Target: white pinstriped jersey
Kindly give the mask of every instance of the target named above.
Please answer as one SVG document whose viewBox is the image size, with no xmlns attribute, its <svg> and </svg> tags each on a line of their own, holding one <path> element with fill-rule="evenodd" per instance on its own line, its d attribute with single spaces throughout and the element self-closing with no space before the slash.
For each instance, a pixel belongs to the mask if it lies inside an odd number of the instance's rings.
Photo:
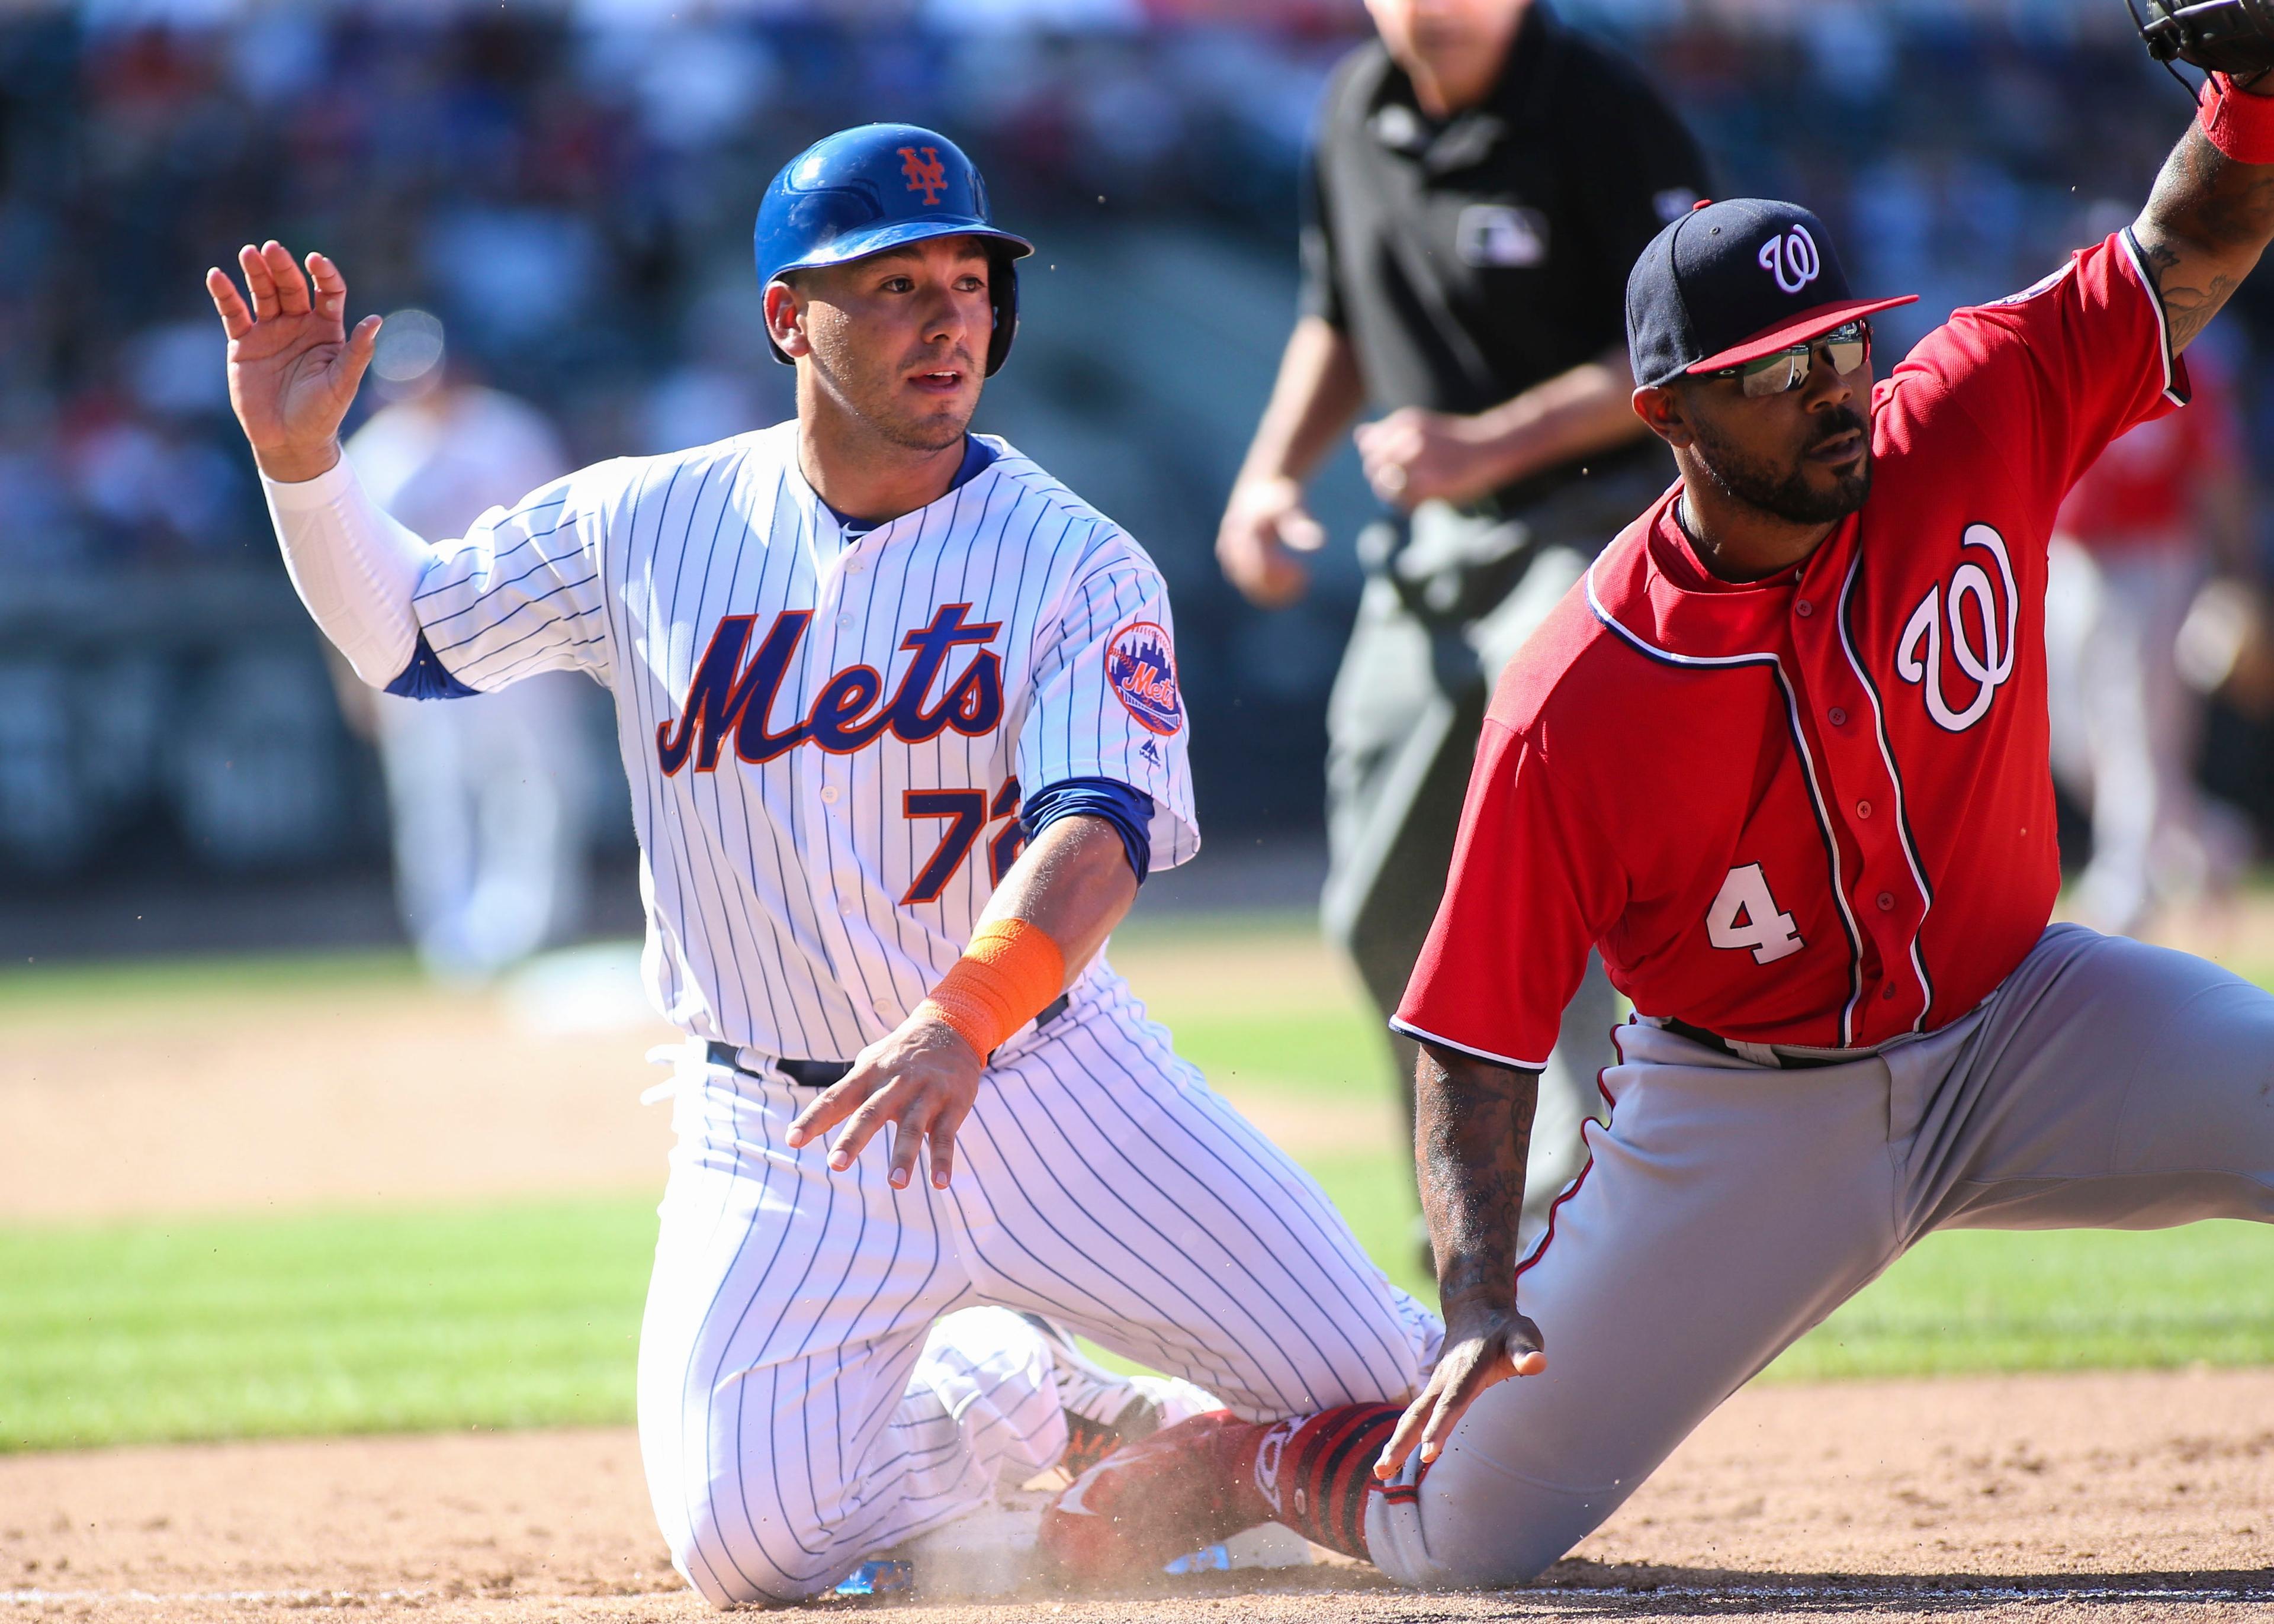
<svg viewBox="0 0 2274 1624">
<path fill-rule="evenodd" d="M 1022 797 L 1067 778 L 1109 777 L 1152 796 L 1151 865 L 1180 864 L 1199 848 L 1165 588 L 1149 557 L 1123 531 L 999 440 L 997 459 L 936 503 L 851 537 L 799 473 L 794 422 L 671 455 L 598 463 L 537 491 L 512 510 L 492 509 L 426 572 L 414 601 L 425 638 L 453 677 L 485 691 L 545 669 L 581 668 L 613 689 L 642 849 L 648 989 L 666 1018 L 695 1035 L 794 1057 L 844 1058 L 896 1027 L 957 958 L 1018 846 Z"/>
</svg>

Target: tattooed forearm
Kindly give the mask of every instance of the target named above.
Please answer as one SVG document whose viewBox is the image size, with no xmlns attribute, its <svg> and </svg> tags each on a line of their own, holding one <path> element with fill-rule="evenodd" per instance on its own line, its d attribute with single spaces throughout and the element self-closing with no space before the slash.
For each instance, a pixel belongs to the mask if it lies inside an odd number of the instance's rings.
<svg viewBox="0 0 2274 1624">
<path fill-rule="evenodd" d="M 2238 163 L 2217 150 L 2198 126 L 2191 124 L 2166 162 L 2134 231 L 2154 279 L 2175 354 L 2197 336 L 2252 269 L 2274 230 L 2274 166 Z"/>
<path fill-rule="evenodd" d="M 2204 289 L 2177 286 L 2161 289 L 2174 353 L 2185 350 L 2216 315 L 2239 283 L 2238 279 L 2214 274 Z"/>
<path fill-rule="evenodd" d="M 2210 273 L 2208 287 L 2191 286 L 2182 279 L 2182 256 L 2166 242 L 2161 241 L 2142 245 L 2165 312 L 2174 354 L 2183 350 L 2198 335 L 2238 285 L 2237 279 L 2215 272 Z"/>
<path fill-rule="evenodd" d="M 1440 1295 L 1449 1316 L 1459 1301 L 1504 1308 L 1513 1302 L 1516 1249 L 1538 1074 L 1493 1065 L 1437 1046 L 1424 1044 L 1417 1071 L 1417 1154 L 1423 1201 L 1440 1277 Z"/>
</svg>

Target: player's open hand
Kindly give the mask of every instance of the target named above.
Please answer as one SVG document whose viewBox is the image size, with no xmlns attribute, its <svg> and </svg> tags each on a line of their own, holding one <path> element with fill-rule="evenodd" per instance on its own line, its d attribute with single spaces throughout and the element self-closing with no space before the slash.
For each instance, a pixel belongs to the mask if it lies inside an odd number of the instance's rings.
<svg viewBox="0 0 2274 1624">
<path fill-rule="evenodd" d="M 909 1020 L 883 1041 L 862 1049 L 850 1071 L 798 1114 L 786 1137 L 791 1148 L 801 1148 L 840 1123 L 845 1124 L 830 1150 L 829 1165 L 835 1171 L 847 1171 L 872 1137 L 888 1122 L 895 1124 L 889 1177 L 893 1188 L 907 1188 L 922 1144 L 929 1139 L 933 1187 L 945 1189 L 952 1177 L 955 1134 L 975 1103 L 983 1070 L 982 1060 L 964 1039 L 940 1020 L 928 1016 Z"/>
<path fill-rule="evenodd" d="M 238 252 L 245 294 L 218 267 L 209 269 L 205 282 L 228 337 L 228 377 L 232 404 L 263 471 L 282 483 L 315 478 L 338 461 L 337 432 L 373 351 L 380 318 L 368 316 L 350 334 L 344 327 L 347 287 L 337 267 L 321 252 L 307 255 L 305 275 L 289 251 L 274 239 L 258 248 L 247 244 Z"/>
<path fill-rule="evenodd" d="M 1424 1465 L 1435 1461 L 1467 1408 L 1487 1388 L 1512 1377 L 1539 1375 L 1547 1368 L 1539 1327 L 1512 1308 L 1478 1312 L 1449 1324 L 1443 1351 L 1423 1392 L 1409 1404 L 1374 1469 L 1377 1480 L 1389 1481 L 1418 1447 Z"/>
<path fill-rule="evenodd" d="M 1244 478 L 1235 485 L 1219 529 L 1216 549 L 1220 565 L 1228 580 L 1251 602 L 1263 608 L 1282 608 L 1301 598 L 1309 584 L 1309 568 L 1298 554 L 1317 552 L 1326 540 L 1324 529 L 1305 508 L 1301 488 L 1293 479 L 1280 477 Z"/>
</svg>

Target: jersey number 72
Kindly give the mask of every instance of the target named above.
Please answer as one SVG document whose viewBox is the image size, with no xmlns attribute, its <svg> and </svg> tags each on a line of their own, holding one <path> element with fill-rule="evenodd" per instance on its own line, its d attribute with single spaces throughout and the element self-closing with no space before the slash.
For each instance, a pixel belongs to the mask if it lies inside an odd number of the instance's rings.
<svg viewBox="0 0 2274 1624">
<path fill-rule="evenodd" d="M 1023 846 L 1023 831 L 1018 818 L 1022 793 L 1018 780 L 1012 777 L 1000 786 L 990 803 L 984 790 L 975 788 L 904 791 L 904 816 L 908 819 L 943 819 L 948 822 L 936 849 L 900 899 L 901 906 L 936 901 L 961 866 L 987 823 L 1004 817 L 1009 820 L 988 845 L 990 883 L 998 885 Z"/>
</svg>

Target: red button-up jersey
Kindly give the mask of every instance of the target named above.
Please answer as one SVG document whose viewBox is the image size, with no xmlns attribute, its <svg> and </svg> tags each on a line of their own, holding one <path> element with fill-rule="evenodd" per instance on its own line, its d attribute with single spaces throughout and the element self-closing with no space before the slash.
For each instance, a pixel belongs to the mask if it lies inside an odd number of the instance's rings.
<svg viewBox="0 0 2274 1624">
<path fill-rule="evenodd" d="M 2042 630 L 2048 538 L 2065 492 L 2115 435 L 2186 399 L 2185 372 L 2171 359 L 2160 308 L 2127 235 L 2119 233 L 2023 295 L 1954 314 L 1874 389 L 1872 494 L 1797 570 L 1743 586 L 1720 582 L 1698 563 L 1665 496 L 1615 541 L 1509 666 L 1485 723 L 1445 898 L 1394 1026 L 1503 1064 L 1541 1065 L 1593 946 L 1642 1014 L 1681 1019 L 1734 1040 L 1821 1048 L 1863 1047 L 1943 1026 L 1975 1007 L 2022 959 L 2046 923 L 2059 882 Z"/>
</svg>

